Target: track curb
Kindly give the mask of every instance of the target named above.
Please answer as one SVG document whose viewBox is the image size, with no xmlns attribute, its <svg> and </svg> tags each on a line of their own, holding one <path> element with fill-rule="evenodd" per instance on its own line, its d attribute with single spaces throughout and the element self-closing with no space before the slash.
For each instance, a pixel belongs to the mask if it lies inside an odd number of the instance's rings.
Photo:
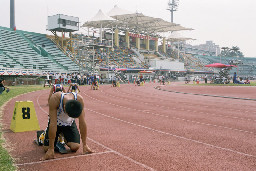
<svg viewBox="0 0 256 171">
<path fill-rule="evenodd" d="M 214 95 L 206 94 L 192 93 L 182 92 L 170 90 L 163 89 L 159 86 L 155 87 L 154 88 L 158 90 L 170 92 L 174 93 L 185 94 L 194 95 L 203 96 L 216 97 L 225 98 L 232 99 L 245 100 L 256 101 L 256 99 L 246 98 L 234 97 L 226 96 Z"/>
</svg>

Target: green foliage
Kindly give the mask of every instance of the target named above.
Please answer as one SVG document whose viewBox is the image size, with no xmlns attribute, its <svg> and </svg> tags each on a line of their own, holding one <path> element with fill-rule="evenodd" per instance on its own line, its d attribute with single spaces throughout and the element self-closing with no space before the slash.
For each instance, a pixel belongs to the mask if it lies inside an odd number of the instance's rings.
<svg viewBox="0 0 256 171">
<path fill-rule="evenodd" d="M 46 89 L 41 86 L 24 86 L 18 87 L 8 87 L 10 88 L 10 92 L 8 94 L 5 90 L 0 96 L 0 108 L 6 102 L 16 96 L 22 94 L 38 90 L 44 89 Z M 13 164 L 13 160 L 6 150 L 3 146 L 4 140 L 2 139 L 2 135 L 1 124 L 0 122 L 0 171 L 14 171 L 17 169 Z M 0 114 L 0 118 L 1 120 L 1 116 Z"/>
<path fill-rule="evenodd" d="M 0 140 L 0 170 L 5 171 L 12 171 L 16 170 L 15 166 L 13 166 L 13 160 L 10 156 L 6 150 L 6 149 L 3 148 L 2 145 L 4 142 L 1 138 Z M 0 138 L 2 135 L 2 134 L 0 131 Z"/>
<path fill-rule="evenodd" d="M 239 47 L 235 46 L 232 46 L 232 48 L 224 47 L 220 48 L 222 49 L 220 56 L 225 57 L 244 57 L 243 53 L 241 52 Z"/>
</svg>

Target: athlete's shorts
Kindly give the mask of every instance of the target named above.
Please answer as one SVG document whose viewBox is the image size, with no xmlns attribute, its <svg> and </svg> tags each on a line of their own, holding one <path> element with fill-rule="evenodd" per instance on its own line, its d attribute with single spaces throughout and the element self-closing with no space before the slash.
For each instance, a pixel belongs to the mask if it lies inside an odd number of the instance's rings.
<svg viewBox="0 0 256 171">
<path fill-rule="evenodd" d="M 75 122 L 74 120 L 71 126 L 57 126 L 57 130 L 55 139 L 54 146 L 56 145 L 58 138 L 60 133 L 62 133 L 66 141 L 66 143 L 71 142 L 80 144 L 80 135 Z M 49 146 L 49 134 L 48 136 L 49 128 L 49 123 L 48 121 L 48 126 L 46 130 L 46 133 L 44 142 L 44 146 Z"/>
</svg>

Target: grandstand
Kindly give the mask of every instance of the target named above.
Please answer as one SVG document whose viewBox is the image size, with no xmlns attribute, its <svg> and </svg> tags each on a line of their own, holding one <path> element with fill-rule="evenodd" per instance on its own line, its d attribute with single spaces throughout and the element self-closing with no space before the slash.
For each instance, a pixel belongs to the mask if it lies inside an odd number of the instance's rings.
<svg viewBox="0 0 256 171">
<path fill-rule="evenodd" d="M 51 40 L 47 38 L 45 34 L 34 33 L 30 32 L 22 31 L 21 30 L 13 31 L 10 28 L 0 27 L 0 54 L 1 56 L 0 67 L 4 68 L 27 69 L 33 69 L 45 71 L 50 72 L 69 72 L 78 71 L 78 65 L 76 64 L 61 51 Z"/>
<path fill-rule="evenodd" d="M 21 30 L 13 31 L 10 28 L 0 27 L 0 68 L 9 68 L 25 70 L 36 70 L 46 72 L 79 72 L 79 65 L 70 58 L 50 39 L 44 34 L 22 31 Z M 151 59 L 156 59 L 163 60 L 167 59 L 174 60 L 179 60 L 184 63 L 186 70 L 203 71 L 208 72 L 212 70 L 203 66 L 213 63 L 219 63 L 230 64 L 234 61 L 239 67 L 230 69 L 230 75 L 236 72 L 243 77 L 256 77 L 256 58 L 252 58 L 240 57 L 240 58 L 208 56 L 187 54 L 183 52 L 178 53 L 177 49 L 167 48 L 166 53 L 162 49 L 162 45 L 159 46 L 159 51 L 142 49 L 139 50 L 133 47 L 128 49 L 126 46 L 114 46 L 113 51 L 108 51 L 101 48 L 95 49 L 95 66 L 101 68 L 105 68 L 109 67 L 114 68 L 129 68 L 148 69 L 151 67 L 148 61 Z M 87 52 L 87 63 L 91 63 L 93 53 Z M 88 38 L 83 40 L 86 44 L 90 44 L 90 42 L 95 41 L 95 38 L 86 37 Z M 78 48 L 79 43 L 83 37 L 74 39 L 74 44 L 77 43 L 76 52 L 78 52 Z M 79 53 L 75 59 L 79 58 Z M 86 64 L 87 68 L 88 64 Z"/>
</svg>

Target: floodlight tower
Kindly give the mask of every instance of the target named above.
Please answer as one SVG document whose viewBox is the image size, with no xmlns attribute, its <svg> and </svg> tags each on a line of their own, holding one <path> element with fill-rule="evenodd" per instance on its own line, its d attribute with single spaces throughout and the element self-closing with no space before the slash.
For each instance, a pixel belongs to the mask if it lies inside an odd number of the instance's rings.
<svg viewBox="0 0 256 171">
<path fill-rule="evenodd" d="M 14 30 L 16 30 L 15 21 L 15 1 L 14 0 L 10 0 L 10 28 Z"/>
<path fill-rule="evenodd" d="M 168 7 L 170 7 L 166 10 L 169 10 L 171 13 L 171 21 L 173 24 L 173 12 L 176 11 L 177 11 L 178 7 L 179 0 L 169 0 Z"/>
</svg>

